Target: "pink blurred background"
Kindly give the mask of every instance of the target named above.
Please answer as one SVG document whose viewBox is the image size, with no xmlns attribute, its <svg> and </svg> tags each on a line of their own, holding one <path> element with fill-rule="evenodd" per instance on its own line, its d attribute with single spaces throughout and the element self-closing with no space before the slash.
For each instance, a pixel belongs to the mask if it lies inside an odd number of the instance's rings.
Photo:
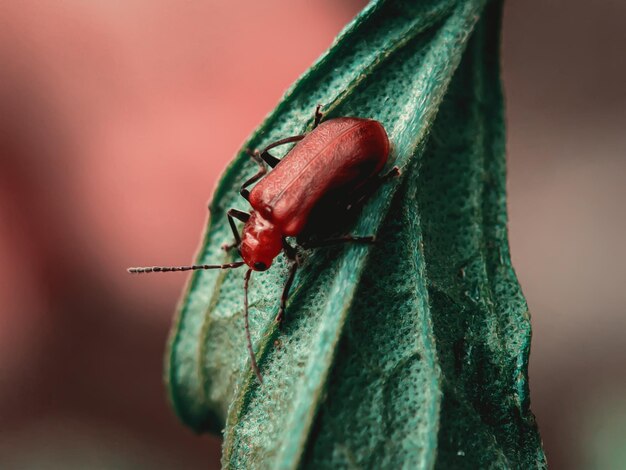
<svg viewBox="0 0 626 470">
<path fill-rule="evenodd" d="M 286 88 L 326 49 L 338 31 L 366 4 L 362 1 L 247 0 L 243 2 L 143 0 L 129 2 L 4 0 L 0 4 L 0 253 L 3 266 L 0 282 L 0 468 L 216 468 L 219 460 L 219 438 L 198 437 L 179 424 L 167 404 L 161 379 L 162 355 L 173 312 L 186 276 L 128 277 L 125 266 L 152 263 L 177 264 L 192 259 L 207 215 L 207 202 L 219 174 L 248 134 L 274 106 Z M 568 2 L 566 6 L 540 0 L 507 3 L 504 26 L 504 76 L 507 93 L 510 231 L 513 260 L 533 314 L 534 333 L 531 366 L 531 396 L 551 468 L 601 468 L 626 456 L 621 446 L 626 436 L 625 318 L 626 292 L 623 286 L 625 268 L 626 120 L 625 4 L 609 0 Z"/>
</svg>

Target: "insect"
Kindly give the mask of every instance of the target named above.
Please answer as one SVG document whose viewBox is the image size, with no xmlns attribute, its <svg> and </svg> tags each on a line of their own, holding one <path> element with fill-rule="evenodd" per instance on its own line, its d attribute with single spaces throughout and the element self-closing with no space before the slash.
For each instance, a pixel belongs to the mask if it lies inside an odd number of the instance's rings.
<svg viewBox="0 0 626 470">
<path fill-rule="evenodd" d="M 258 166 L 258 172 L 241 185 L 240 194 L 251 204 L 251 213 L 232 208 L 226 213 L 234 238 L 234 243 L 221 247 L 226 250 L 237 249 L 243 260 L 219 265 L 163 266 L 128 268 L 130 273 L 165 272 L 248 267 L 244 277 L 244 320 L 248 350 L 252 369 L 261 383 L 262 379 L 256 360 L 251 341 L 248 318 L 248 287 L 252 271 L 266 271 L 278 255 L 283 251 L 290 263 L 289 273 L 283 289 L 276 321 L 283 322 L 287 299 L 297 271 L 299 250 L 346 242 L 369 243 L 375 241 L 373 236 L 347 236 L 323 239 L 315 238 L 319 224 L 329 224 L 329 215 L 337 206 L 349 212 L 372 193 L 389 177 L 399 175 L 397 166 L 384 176 L 379 175 L 389 159 L 390 145 L 385 129 L 377 120 L 352 117 L 332 118 L 323 122 L 319 104 L 315 111 L 313 127 L 309 133 L 285 138 L 272 143 L 262 150 L 247 151 Z M 297 143 L 281 160 L 269 153 L 273 148 L 290 143 Z M 240 235 L 235 219 L 245 223 Z M 296 246 L 289 244 L 288 237 L 296 237 Z M 247 188 L 256 183 L 251 191 Z"/>
</svg>

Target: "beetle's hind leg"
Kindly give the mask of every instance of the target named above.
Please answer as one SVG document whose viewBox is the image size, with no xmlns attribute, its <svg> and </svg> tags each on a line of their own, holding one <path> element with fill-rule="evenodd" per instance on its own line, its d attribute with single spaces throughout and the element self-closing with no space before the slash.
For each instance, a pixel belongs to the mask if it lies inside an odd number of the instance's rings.
<svg viewBox="0 0 626 470">
<path fill-rule="evenodd" d="M 314 120 L 313 127 L 311 128 L 315 129 L 321 122 L 324 116 L 324 115 L 321 111 L 322 104 L 318 104 L 316 107 L 314 115 Z"/>
<path fill-rule="evenodd" d="M 234 219 L 237 219 L 243 222 L 247 222 L 250 216 L 251 215 L 247 213 L 236 209 L 230 209 L 227 213 L 228 221 L 233 234 L 235 239 L 234 243 L 222 245 L 222 249 L 228 251 L 239 246 L 241 243 L 241 238 L 236 226 Z"/>
</svg>

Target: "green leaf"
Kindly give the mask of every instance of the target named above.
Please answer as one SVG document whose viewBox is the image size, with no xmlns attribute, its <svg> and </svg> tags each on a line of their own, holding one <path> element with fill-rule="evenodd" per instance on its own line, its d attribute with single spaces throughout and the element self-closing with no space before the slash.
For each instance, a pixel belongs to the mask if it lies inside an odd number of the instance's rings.
<svg viewBox="0 0 626 470">
<path fill-rule="evenodd" d="M 527 369 L 530 340 L 530 325 L 527 307 L 511 266 L 506 235 L 506 218 L 504 149 L 505 145 L 503 103 L 499 80 L 498 48 L 500 5 L 496 4 L 485 12 L 438 113 L 427 148 L 422 156 L 417 201 L 420 212 L 431 314 L 437 347 L 437 355 L 443 374 L 441 411 L 437 466 L 441 468 L 532 468 L 545 466 L 545 459 L 529 404 Z"/>
<path fill-rule="evenodd" d="M 529 317 L 509 260 L 506 232 L 503 114 L 498 65 L 499 3 L 485 7 L 486 0 L 414 1 L 374 1 L 344 31 L 329 51 L 299 80 L 245 146 L 260 147 L 278 138 L 302 133 L 311 122 L 315 104 L 324 102 L 328 117 L 350 115 L 374 118 L 384 123 L 392 143 L 391 161 L 402 169 L 402 176 L 387 184 L 367 203 L 355 224 L 345 229 L 355 234 L 379 236 L 377 245 L 321 249 L 308 253 L 292 290 L 283 329 L 273 323 L 287 271 L 282 258 L 266 273 L 254 273 L 251 285 L 251 330 L 265 384 L 259 385 L 250 370 L 243 328 L 243 272 L 233 271 L 204 271 L 193 275 L 171 337 L 166 373 L 172 403 L 182 420 L 197 431 L 224 431 L 223 466 L 234 468 L 320 468 L 541 467 L 545 462 L 529 405 L 526 371 L 530 336 Z M 211 216 L 198 261 L 216 263 L 232 259 L 219 248 L 232 237 L 225 216 L 230 207 L 246 208 L 237 188 L 254 172 L 254 166 L 242 151 L 225 172 L 211 203 Z"/>
</svg>

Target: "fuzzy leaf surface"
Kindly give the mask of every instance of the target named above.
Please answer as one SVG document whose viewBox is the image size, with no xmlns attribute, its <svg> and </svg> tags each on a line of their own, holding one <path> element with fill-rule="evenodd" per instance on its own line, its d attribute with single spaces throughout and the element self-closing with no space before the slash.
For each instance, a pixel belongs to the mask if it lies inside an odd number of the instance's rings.
<svg viewBox="0 0 626 470">
<path fill-rule="evenodd" d="M 326 117 L 357 116 L 377 119 L 385 126 L 393 146 L 389 164 L 399 166 L 403 174 L 386 184 L 369 200 L 356 219 L 340 229 L 353 234 L 379 236 L 376 246 L 353 245 L 307 251 L 292 289 L 283 329 L 273 323 L 287 271 L 282 255 L 268 272 L 253 274 L 250 293 L 252 338 L 265 384 L 259 385 L 250 370 L 243 328 L 243 271 L 203 271 L 192 276 L 171 336 L 166 372 L 172 403 L 183 421 L 197 431 L 224 431 L 224 468 L 414 468 L 541 467 L 544 458 L 529 406 L 526 368 L 530 336 L 528 312 L 509 261 L 506 231 L 503 112 L 498 65 L 499 4 L 479 0 L 373 1 L 343 32 L 328 52 L 300 79 L 243 147 L 260 148 L 275 140 L 307 131 L 316 103 L 325 104 Z M 213 196 L 209 223 L 197 262 L 222 263 L 236 259 L 219 248 L 232 238 L 225 216 L 229 208 L 247 209 L 247 203 L 237 195 L 240 185 L 255 172 L 255 166 L 242 151 L 226 170 Z"/>
</svg>

